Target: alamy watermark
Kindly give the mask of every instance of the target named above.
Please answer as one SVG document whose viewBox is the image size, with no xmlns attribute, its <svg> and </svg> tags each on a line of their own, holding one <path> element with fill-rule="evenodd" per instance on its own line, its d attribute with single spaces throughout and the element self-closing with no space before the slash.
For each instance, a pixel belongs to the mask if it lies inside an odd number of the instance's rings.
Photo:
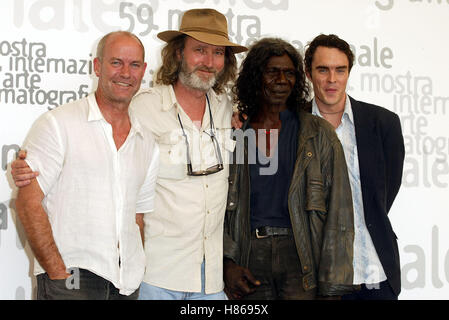
<svg viewBox="0 0 449 320">
<path fill-rule="evenodd" d="M 257 130 L 250 128 L 244 131 L 240 129 L 235 130 L 231 129 L 219 129 L 215 130 L 214 134 L 217 140 L 222 156 L 223 164 L 227 165 L 232 164 L 260 164 L 259 175 L 275 175 L 278 169 L 278 143 L 279 130 L 276 129 L 268 130 L 263 129 Z M 173 166 L 183 164 L 187 165 L 188 160 L 187 153 L 187 148 L 189 146 L 190 163 L 194 166 L 211 166 L 217 164 L 217 155 L 216 146 L 210 139 L 211 135 L 210 128 L 201 132 L 197 130 L 183 130 L 179 128 L 164 134 L 164 138 L 159 140 L 159 144 L 161 155 L 161 161 L 164 165 Z M 188 142 L 187 146 L 186 138 Z"/>
</svg>

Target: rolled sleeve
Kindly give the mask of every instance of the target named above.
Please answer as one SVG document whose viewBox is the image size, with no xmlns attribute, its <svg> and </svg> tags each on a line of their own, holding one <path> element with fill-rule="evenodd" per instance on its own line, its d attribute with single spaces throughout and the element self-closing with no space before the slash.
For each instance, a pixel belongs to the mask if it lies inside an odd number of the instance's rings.
<svg viewBox="0 0 449 320">
<path fill-rule="evenodd" d="M 48 194 L 60 175 L 63 166 L 64 158 L 64 148 L 60 131 L 56 120 L 49 111 L 38 118 L 30 130 L 24 142 L 23 147 L 27 152 L 26 162 L 33 171 L 39 171 L 39 175 L 37 178 L 38 183 L 44 195 Z"/>
<path fill-rule="evenodd" d="M 156 142 L 152 151 L 153 155 L 152 154 L 151 162 L 148 168 L 146 177 L 144 182 L 140 190 L 136 206 L 137 213 L 148 213 L 154 211 L 155 189 L 158 174 L 159 166 L 159 147 Z"/>
</svg>

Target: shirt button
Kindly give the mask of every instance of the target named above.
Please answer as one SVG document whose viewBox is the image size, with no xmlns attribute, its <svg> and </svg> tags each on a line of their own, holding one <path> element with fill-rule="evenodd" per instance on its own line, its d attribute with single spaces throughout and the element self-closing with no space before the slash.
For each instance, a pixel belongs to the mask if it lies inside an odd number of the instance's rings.
<svg viewBox="0 0 449 320">
<path fill-rule="evenodd" d="M 210 214 L 210 210 L 207 210 L 207 214 Z"/>
<path fill-rule="evenodd" d="M 303 268 L 305 272 L 306 271 L 308 270 L 308 266 L 304 266 Z"/>
<path fill-rule="evenodd" d="M 208 184 L 206 184 L 206 188 L 208 188 Z"/>
</svg>

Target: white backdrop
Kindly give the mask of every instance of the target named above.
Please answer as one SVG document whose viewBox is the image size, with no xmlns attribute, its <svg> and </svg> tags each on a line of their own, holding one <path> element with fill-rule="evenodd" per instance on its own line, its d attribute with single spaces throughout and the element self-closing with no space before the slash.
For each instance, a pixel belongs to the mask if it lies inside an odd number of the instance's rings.
<svg viewBox="0 0 449 320">
<path fill-rule="evenodd" d="M 40 114 L 62 103 L 76 99 L 90 92 L 95 83 L 91 61 L 97 41 L 107 32 L 120 29 L 132 31 L 142 38 L 146 48 L 148 67 L 143 88 L 151 85 L 152 75 L 160 63 L 160 49 L 163 43 L 155 37 L 158 32 L 179 27 L 179 14 L 184 10 L 201 7 L 213 7 L 227 15 L 231 40 L 245 45 L 263 36 L 279 36 L 289 41 L 300 50 L 314 37 L 320 33 L 334 33 L 351 43 L 356 56 L 356 63 L 350 76 L 349 93 L 357 99 L 381 105 L 398 113 L 401 118 L 406 147 L 406 156 L 402 187 L 389 216 L 399 240 L 402 270 L 403 289 L 400 299 L 449 299 L 449 246 L 447 238 L 449 231 L 449 136 L 448 132 L 449 108 L 449 94 L 447 87 L 449 44 L 447 37 L 449 10 L 449 0 L 240 0 L 146 0 L 134 1 L 104 0 L 1 0 L 0 5 L 0 136 L 1 158 L 0 199 L 0 299 L 31 299 L 35 285 L 30 266 L 32 255 L 15 212 L 13 202 L 16 192 L 11 182 L 9 165 L 32 123 Z"/>
</svg>

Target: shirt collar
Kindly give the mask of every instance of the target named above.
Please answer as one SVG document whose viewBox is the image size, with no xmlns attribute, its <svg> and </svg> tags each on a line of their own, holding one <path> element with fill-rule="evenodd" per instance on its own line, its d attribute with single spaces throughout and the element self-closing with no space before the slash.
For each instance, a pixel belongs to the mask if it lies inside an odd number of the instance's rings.
<svg viewBox="0 0 449 320">
<path fill-rule="evenodd" d="M 95 93 L 92 93 L 87 96 L 88 104 L 88 115 L 87 122 L 98 121 L 102 121 L 107 122 L 104 117 L 100 110 L 96 100 Z M 144 139 L 144 135 L 142 127 L 139 121 L 130 108 L 128 108 L 128 112 L 131 124 L 130 136 L 137 134 L 141 135 Z"/>
<path fill-rule="evenodd" d="M 94 121 L 105 120 L 100 110 L 96 100 L 95 93 L 92 93 L 87 96 L 88 104 L 88 117 L 87 122 Z"/>
<path fill-rule="evenodd" d="M 145 138 L 144 131 L 141 124 L 138 119 L 134 114 L 134 113 L 131 108 L 128 109 L 131 125 L 131 129 L 130 134 L 138 134 L 143 138 Z"/>
<path fill-rule="evenodd" d="M 177 108 L 178 104 L 174 90 L 174 89 L 172 85 L 162 85 L 157 89 L 161 91 L 162 103 L 162 110 L 164 111 L 168 111 L 173 108 Z M 212 88 L 207 93 L 210 103 L 213 112 L 214 107 L 219 105 L 223 98 L 222 95 L 217 95 Z"/>
<path fill-rule="evenodd" d="M 343 122 L 346 118 L 347 119 L 352 123 L 354 123 L 353 117 L 353 113 L 350 100 L 348 95 L 346 93 L 345 106 L 344 111 L 342 116 L 342 120 Z M 317 99 L 313 98 L 312 103 L 312 114 L 320 117 L 323 118 L 323 117 L 320 112 L 317 105 L 316 100 Z"/>
</svg>

